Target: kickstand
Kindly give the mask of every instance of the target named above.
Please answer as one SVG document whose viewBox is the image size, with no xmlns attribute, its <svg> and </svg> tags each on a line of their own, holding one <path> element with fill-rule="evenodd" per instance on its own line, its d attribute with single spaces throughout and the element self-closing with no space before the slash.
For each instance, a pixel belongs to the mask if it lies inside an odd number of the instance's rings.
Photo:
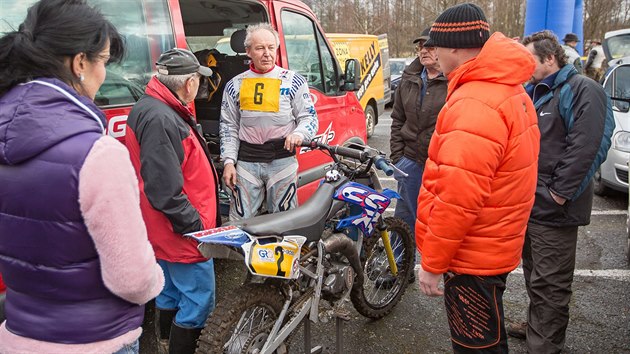
<svg viewBox="0 0 630 354">
<path fill-rule="evenodd" d="M 336 354 L 343 354 L 343 328 L 344 322 L 350 321 L 350 313 L 339 309 L 337 310 L 335 315 L 336 321 Z"/>
<path fill-rule="evenodd" d="M 321 346 L 311 347 L 311 322 L 308 317 L 307 315 L 303 320 L 304 326 L 304 353 L 307 354 L 319 354 L 323 352 L 323 347 Z"/>
</svg>

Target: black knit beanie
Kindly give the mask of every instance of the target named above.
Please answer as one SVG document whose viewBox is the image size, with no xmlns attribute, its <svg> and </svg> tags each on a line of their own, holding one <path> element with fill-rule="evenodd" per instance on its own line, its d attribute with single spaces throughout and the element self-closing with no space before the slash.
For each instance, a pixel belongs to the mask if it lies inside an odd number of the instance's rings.
<svg viewBox="0 0 630 354">
<path fill-rule="evenodd" d="M 433 24 L 431 28 L 429 40 L 424 45 L 430 47 L 459 48 L 481 48 L 488 39 L 490 35 L 488 23 L 482 9 L 476 5 L 471 3 L 465 3 L 448 8 L 440 15 Z"/>
</svg>

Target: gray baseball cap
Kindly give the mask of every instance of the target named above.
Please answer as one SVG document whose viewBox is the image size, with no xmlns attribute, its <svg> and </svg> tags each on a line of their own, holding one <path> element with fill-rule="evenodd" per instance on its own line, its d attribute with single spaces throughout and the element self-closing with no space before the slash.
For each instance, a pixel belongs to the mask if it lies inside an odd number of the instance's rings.
<svg viewBox="0 0 630 354">
<path fill-rule="evenodd" d="M 419 37 L 414 40 L 413 43 L 415 44 L 421 41 L 426 41 L 429 39 L 429 35 L 431 27 L 428 27 L 424 29 Z"/>
<path fill-rule="evenodd" d="M 201 65 L 193 53 L 188 50 L 179 48 L 173 48 L 161 54 L 156 63 L 158 73 L 165 75 L 184 75 L 191 74 L 196 72 L 204 76 L 210 76 L 213 74 L 212 70 L 208 67 Z"/>
</svg>

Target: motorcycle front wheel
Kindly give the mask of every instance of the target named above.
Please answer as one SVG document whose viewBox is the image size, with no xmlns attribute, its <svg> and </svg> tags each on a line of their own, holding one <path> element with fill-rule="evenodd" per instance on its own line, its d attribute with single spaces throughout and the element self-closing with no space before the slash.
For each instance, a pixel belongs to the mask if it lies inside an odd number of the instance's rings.
<svg viewBox="0 0 630 354">
<path fill-rule="evenodd" d="M 198 341 L 197 354 L 216 354 L 223 353 L 236 354 L 253 352 L 252 348 L 263 345 L 266 339 L 265 332 L 269 332 L 280 313 L 285 299 L 278 288 L 267 284 L 248 284 L 238 289 L 238 295 L 228 298 L 223 302 L 218 304 L 214 311 L 208 318 Z"/>
<path fill-rule="evenodd" d="M 415 247 L 410 228 L 401 218 L 389 217 L 384 219 L 385 225 L 390 237 L 390 241 L 398 269 L 396 277 L 392 274 L 382 238 L 378 234 L 378 230 L 374 231 L 373 235 L 364 239 L 361 261 L 363 265 L 364 279 L 363 286 L 354 285 L 351 294 L 351 300 L 356 310 L 364 316 L 373 319 L 379 319 L 389 314 L 400 300 L 404 293 L 414 269 L 414 263 Z"/>
</svg>

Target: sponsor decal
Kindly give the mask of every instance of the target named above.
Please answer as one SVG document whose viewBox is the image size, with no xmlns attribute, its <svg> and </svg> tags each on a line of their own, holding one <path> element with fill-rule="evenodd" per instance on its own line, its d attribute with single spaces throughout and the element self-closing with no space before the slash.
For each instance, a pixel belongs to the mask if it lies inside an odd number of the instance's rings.
<svg viewBox="0 0 630 354">
<path fill-rule="evenodd" d="M 376 60 L 372 64 L 372 65 L 367 72 L 367 75 L 364 76 L 362 80 L 360 89 L 356 93 L 358 99 L 360 100 L 365 94 L 368 88 L 375 77 L 381 65 L 381 61 L 380 54 L 376 56 Z"/>
<path fill-rule="evenodd" d="M 328 144 L 334 139 L 335 135 L 335 131 L 332 130 L 332 121 L 328 126 L 325 131 L 320 134 L 316 135 L 312 140 L 312 141 L 321 142 L 327 144 Z M 305 152 L 311 151 L 311 149 L 307 147 L 301 147 L 299 153 L 300 154 L 307 153 Z"/>
<path fill-rule="evenodd" d="M 265 249 L 259 249 L 257 252 L 259 257 L 261 261 L 268 262 L 275 262 L 275 258 L 273 253 L 271 250 Z"/>
<path fill-rule="evenodd" d="M 119 116 L 115 116 L 110 119 L 108 123 L 107 129 L 108 135 L 117 138 L 121 138 L 125 136 L 127 127 L 126 122 L 128 115 L 121 115 Z"/>
<path fill-rule="evenodd" d="M 346 60 L 351 58 L 350 55 L 350 51 L 348 43 L 344 42 L 343 43 L 339 42 L 333 42 L 333 46 L 334 48 L 335 54 L 342 66 L 344 64 Z"/>
<path fill-rule="evenodd" d="M 351 202 L 362 207 L 364 212 L 359 216 L 352 220 L 352 224 L 357 226 L 362 230 L 369 235 L 372 233 L 374 227 L 374 223 L 385 210 L 390 203 L 390 199 L 385 196 L 377 193 L 374 193 L 367 189 L 358 187 L 355 185 L 345 185 L 339 192 L 338 199 Z"/>
</svg>

